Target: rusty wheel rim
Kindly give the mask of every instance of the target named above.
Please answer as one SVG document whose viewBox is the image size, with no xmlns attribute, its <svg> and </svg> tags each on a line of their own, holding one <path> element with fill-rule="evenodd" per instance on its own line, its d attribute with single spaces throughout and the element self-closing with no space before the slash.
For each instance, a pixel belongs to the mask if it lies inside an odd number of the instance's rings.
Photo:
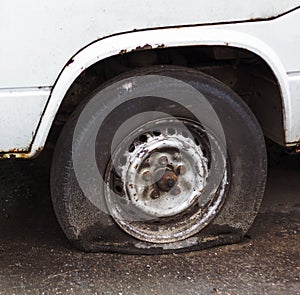
<svg viewBox="0 0 300 295">
<path fill-rule="evenodd" d="M 225 193 L 228 180 L 226 154 L 213 134 L 202 127 L 199 123 L 186 119 L 164 118 L 149 122 L 130 133 L 116 149 L 106 170 L 105 180 L 106 184 L 105 191 L 105 196 L 108 209 L 115 222 L 126 232 L 137 239 L 154 243 L 165 243 L 176 242 L 187 238 L 202 230 L 216 216 L 225 200 Z M 223 170 L 218 178 L 220 183 L 212 185 L 208 183 L 211 172 L 213 156 L 217 153 L 223 164 Z"/>
</svg>

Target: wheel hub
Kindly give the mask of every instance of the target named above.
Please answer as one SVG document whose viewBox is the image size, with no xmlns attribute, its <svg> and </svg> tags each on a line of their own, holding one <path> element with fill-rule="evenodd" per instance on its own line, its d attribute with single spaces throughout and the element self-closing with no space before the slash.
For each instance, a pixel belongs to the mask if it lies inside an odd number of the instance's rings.
<svg viewBox="0 0 300 295">
<path fill-rule="evenodd" d="M 158 171 L 157 174 L 157 178 L 159 178 L 158 182 L 157 180 L 157 186 L 160 191 L 165 192 L 169 192 L 176 183 L 177 181 L 177 176 L 175 172 L 171 170 L 168 169 L 164 172 Z M 162 172 L 164 174 L 160 177 L 159 177 Z"/>
<path fill-rule="evenodd" d="M 163 135 L 156 137 L 152 137 L 150 133 L 147 133 L 147 142 L 135 145 L 135 149 L 131 154 L 127 154 L 127 162 L 122 169 L 121 178 L 124 185 L 124 192 L 127 193 L 127 197 L 139 212 L 148 216 L 147 219 L 172 216 L 180 213 L 189 207 L 197 198 L 197 192 L 201 191 L 205 184 L 205 179 L 207 175 L 207 164 L 200 151 L 194 150 L 192 140 L 179 135 L 175 137 L 169 138 Z M 179 174 L 174 171 L 180 170 L 180 167 L 187 167 L 185 174 Z"/>
</svg>

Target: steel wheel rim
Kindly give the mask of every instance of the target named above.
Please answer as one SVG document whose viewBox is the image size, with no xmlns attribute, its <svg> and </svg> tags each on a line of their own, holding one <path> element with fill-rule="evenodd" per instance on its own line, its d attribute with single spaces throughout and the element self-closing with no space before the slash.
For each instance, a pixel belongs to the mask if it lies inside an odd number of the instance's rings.
<svg viewBox="0 0 300 295">
<path fill-rule="evenodd" d="M 186 119 L 163 118 L 145 124 L 129 134 L 115 151 L 107 168 L 105 176 L 105 196 L 108 209 L 115 222 L 126 232 L 137 239 L 154 243 L 165 243 L 176 242 L 188 238 L 202 230 L 216 216 L 225 200 L 225 193 L 228 182 L 228 163 L 225 164 L 223 173 L 219 184 L 208 200 L 201 200 L 201 196 L 206 188 L 209 175 L 211 158 L 213 154 L 210 149 L 212 145 L 220 150 L 216 151 L 222 153 L 219 143 L 212 133 L 205 130 L 199 123 Z M 158 191 L 158 196 L 152 195 L 152 191 Z M 157 170 L 161 170 L 159 176 L 155 174 Z M 165 184 L 169 185 L 170 189 L 165 187 Z M 179 172 L 183 166 L 183 173 Z M 225 153 L 223 157 L 226 163 Z M 172 178 L 176 180 L 174 185 Z"/>
</svg>

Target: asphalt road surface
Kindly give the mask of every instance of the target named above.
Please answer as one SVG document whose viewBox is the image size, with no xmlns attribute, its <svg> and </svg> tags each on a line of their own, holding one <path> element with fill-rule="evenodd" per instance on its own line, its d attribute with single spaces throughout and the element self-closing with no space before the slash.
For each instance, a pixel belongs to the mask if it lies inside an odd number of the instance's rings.
<svg viewBox="0 0 300 295">
<path fill-rule="evenodd" d="M 282 156 L 280 162 L 270 167 L 268 183 L 264 201 L 260 212 L 247 237 L 239 244 L 219 247 L 191 253 L 150 256 L 139 256 L 101 253 L 97 254 L 82 253 L 72 248 L 61 231 L 56 221 L 51 205 L 48 182 L 49 174 L 50 152 L 46 151 L 34 161 L 1 161 L 0 173 L 0 294 L 209 294 L 300 294 L 300 161 L 298 157 Z"/>
</svg>

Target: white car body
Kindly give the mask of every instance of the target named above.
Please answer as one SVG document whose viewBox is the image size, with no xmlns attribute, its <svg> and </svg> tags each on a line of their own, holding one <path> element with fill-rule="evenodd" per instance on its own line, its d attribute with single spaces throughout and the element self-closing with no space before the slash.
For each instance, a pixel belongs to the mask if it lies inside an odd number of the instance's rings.
<svg viewBox="0 0 300 295">
<path fill-rule="evenodd" d="M 47 1 L 30 0 L 28 1 L 8 1 L 2 4 L 0 15 L 1 22 L 0 31 L 1 42 L 0 51 L 0 145 L 1 157 L 31 157 L 44 147 L 50 129 L 56 114 L 67 91 L 77 77 L 88 67 L 105 58 L 134 50 L 146 45 L 151 48 L 199 45 L 223 45 L 246 49 L 260 56 L 270 66 L 279 83 L 282 97 L 285 146 L 295 146 L 300 140 L 300 0 L 276 0 L 272 1 L 264 0 L 240 1 L 203 0 L 171 1 L 148 0 L 110 1 L 83 0 Z"/>
</svg>

